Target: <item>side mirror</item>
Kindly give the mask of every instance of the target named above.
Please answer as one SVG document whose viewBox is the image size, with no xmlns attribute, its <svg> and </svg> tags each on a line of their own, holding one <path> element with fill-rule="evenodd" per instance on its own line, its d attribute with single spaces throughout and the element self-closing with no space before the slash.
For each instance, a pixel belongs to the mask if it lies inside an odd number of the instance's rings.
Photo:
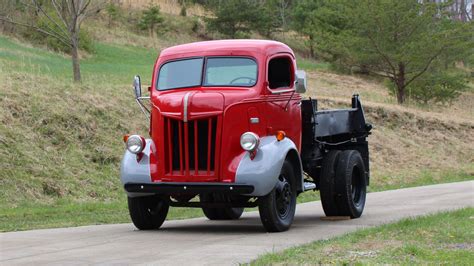
<svg viewBox="0 0 474 266">
<path fill-rule="evenodd" d="M 296 73 L 296 92 L 300 93 L 304 93 L 306 92 L 307 84 L 306 74 L 305 71 L 301 70 L 297 70 Z"/>
<path fill-rule="evenodd" d="M 142 96 L 141 85 L 141 80 L 139 75 L 135 75 L 137 76 L 134 76 L 133 86 L 136 99 L 140 98 Z"/>
</svg>

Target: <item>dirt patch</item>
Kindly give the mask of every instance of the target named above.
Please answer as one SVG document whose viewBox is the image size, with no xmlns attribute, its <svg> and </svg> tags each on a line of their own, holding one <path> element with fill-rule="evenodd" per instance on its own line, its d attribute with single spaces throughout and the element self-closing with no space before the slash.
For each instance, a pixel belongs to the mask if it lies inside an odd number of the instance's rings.
<svg viewBox="0 0 474 266">
<path fill-rule="evenodd" d="M 467 250 L 474 251 L 474 243 L 456 243 L 452 244 L 446 245 L 441 249 L 445 249 L 462 250 Z"/>
</svg>

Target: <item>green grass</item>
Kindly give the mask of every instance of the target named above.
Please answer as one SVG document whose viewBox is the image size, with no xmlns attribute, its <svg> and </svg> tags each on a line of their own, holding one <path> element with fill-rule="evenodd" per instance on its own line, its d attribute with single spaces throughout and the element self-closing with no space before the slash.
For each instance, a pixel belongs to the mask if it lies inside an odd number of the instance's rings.
<svg viewBox="0 0 474 266">
<path fill-rule="evenodd" d="M 155 51 L 138 47 L 110 45 L 112 44 L 95 43 L 95 53 L 92 55 L 87 55 L 81 61 L 81 71 L 85 84 L 99 84 L 103 86 L 121 84 L 131 84 L 132 80 L 134 74 L 142 74 L 145 83 L 150 81 L 152 68 L 159 51 Z M 49 76 L 59 80 L 62 83 L 69 83 L 72 79 L 71 61 L 69 55 L 59 54 L 51 51 L 23 45 L 4 36 L 0 36 L 0 66 L 7 72 L 15 71 L 24 73 Z"/>
<path fill-rule="evenodd" d="M 250 264 L 253 265 L 268 265 L 272 264 L 285 265 L 297 265 L 301 264 L 308 265 L 325 264 L 348 265 L 385 264 L 408 265 L 442 264 L 459 265 L 471 265 L 474 260 L 474 207 L 422 217 L 402 220 L 396 223 L 358 231 L 339 237 L 328 240 L 317 241 L 309 244 L 288 249 L 282 252 L 266 254 Z"/>
<path fill-rule="evenodd" d="M 327 71 L 331 69 L 331 65 L 330 63 L 317 61 L 311 59 L 300 57 L 301 58 L 297 58 L 297 64 L 298 68 L 300 68 L 306 71 L 322 70 L 326 70 Z"/>
</svg>

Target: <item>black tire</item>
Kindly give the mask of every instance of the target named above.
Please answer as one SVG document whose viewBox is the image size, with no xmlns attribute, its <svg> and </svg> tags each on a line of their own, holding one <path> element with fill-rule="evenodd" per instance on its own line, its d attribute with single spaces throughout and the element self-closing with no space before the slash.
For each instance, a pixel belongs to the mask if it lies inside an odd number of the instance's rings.
<svg viewBox="0 0 474 266">
<path fill-rule="evenodd" d="M 210 220 L 232 220 L 240 218 L 245 208 L 233 208 L 229 207 L 225 208 L 203 208 L 202 209 L 205 216 Z M 201 194 L 199 199 L 203 202 L 225 202 L 229 200 L 224 197 L 219 195 L 211 194 Z"/>
<path fill-rule="evenodd" d="M 158 229 L 162 225 L 166 218 L 169 208 L 169 203 L 155 196 L 147 196 L 145 197 L 128 197 L 128 205 L 130 216 L 134 225 L 140 230 L 145 230 Z"/>
<path fill-rule="evenodd" d="M 296 207 L 296 198 L 297 194 L 296 189 L 296 178 L 294 169 L 291 163 L 286 160 L 283 165 L 279 176 L 277 184 L 273 190 L 267 195 L 259 199 L 259 212 L 261 221 L 267 232 L 281 232 L 289 229 L 293 221 Z"/>
<path fill-rule="evenodd" d="M 332 150 L 327 154 L 326 154 L 323 160 L 320 178 L 320 194 L 322 206 L 326 216 L 338 216 L 339 214 L 335 199 L 336 198 L 335 183 L 336 166 L 338 157 L 341 151 L 338 150 Z"/>
<path fill-rule="evenodd" d="M 364 209 L 366 198 L 366 191 L 367 183 L 364 162 L 359 152 L 355 150 L 347 150 L 340 153 L 338 157 L 335 176 L 336 202 L 339 216 L 349 216 L 352 218 L 357 218 L 361 216 Z"/>
</svg>

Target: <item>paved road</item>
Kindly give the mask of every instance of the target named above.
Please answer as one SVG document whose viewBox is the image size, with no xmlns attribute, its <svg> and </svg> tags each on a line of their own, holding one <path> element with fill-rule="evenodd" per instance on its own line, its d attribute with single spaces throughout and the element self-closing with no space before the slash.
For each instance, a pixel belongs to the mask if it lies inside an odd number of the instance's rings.
<svg viewBox="0 0 474 266">
<path fill-rule="evenodd" d="M 122 264 L 138 263 L 168 265 L 187 265 L 204 264 L 211 265 L 236 264 L 249 261 L 265 253 L 275 251 L 321 239 L 325 239 L 361 228 L 373 226 L 408 217 L 469 206 L 474 206 L 474 181 L 462 182 L 388 191 L 369 194 L 366 208 L 363 216 L 359 219 L 340 221 L 324 221 L 320 219 L 324 214 L 319 202 L 312 202 L 298 205 L 295 221 L 290 231 L 282 233 L 265 233 L 256 212 L 245 213 L 242 219 L 235 221 L 211 221 L 201 218 L 165 222 L 161 230 L 153 231 L 138 231 L 130 224 L 122 224 L 90 226 L 5 233 L 0 234 L 0 265 L 21 264 Z"/>
</svg>

